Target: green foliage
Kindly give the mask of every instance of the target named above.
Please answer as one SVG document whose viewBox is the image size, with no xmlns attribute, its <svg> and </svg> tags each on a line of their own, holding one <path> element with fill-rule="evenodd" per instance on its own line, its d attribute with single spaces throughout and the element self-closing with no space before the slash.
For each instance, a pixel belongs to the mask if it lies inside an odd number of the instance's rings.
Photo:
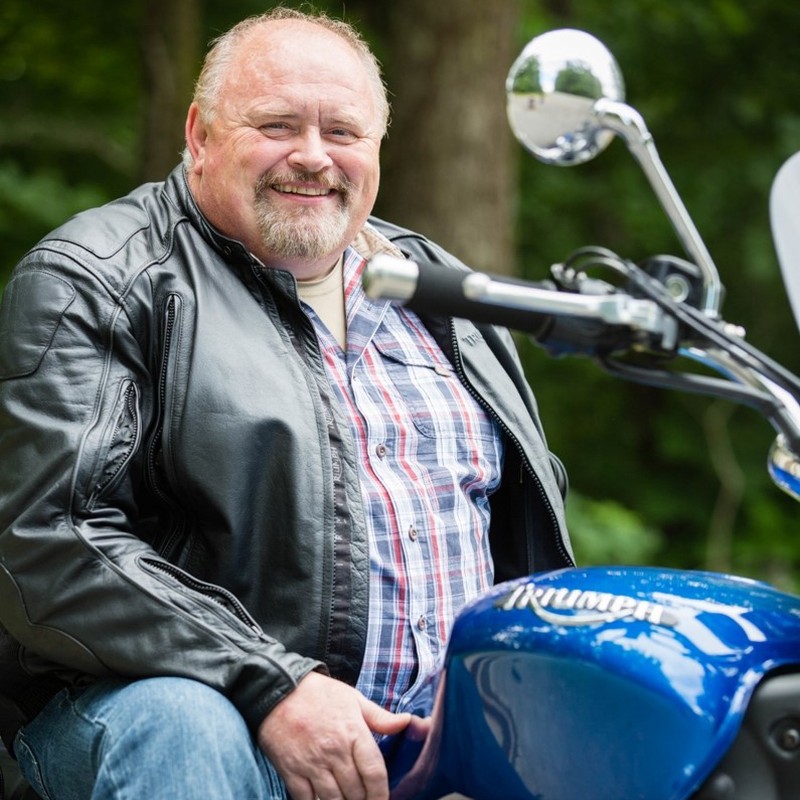
<svg viewBox="0 0 800 800">
<path fill-rule="evenodd" d="M 64 176 L 55 170 L 45 168 L 26 173 L 14 162 L 0 162 L 0 230 L 4 231 L 3 238 L 6 253 L 23 254 L 44 232 L 57 226 L 77 211 L 100 204 L 108 198 L 99 185 L 89 183 L 72 186 L 64 182 Z M 6 281 L 12 265 L 10 261 L 0 264 L 0 280 Z"/>
<path fill-rule="evenodd" d="M 568 507 L 567 518 L 574 546 L 581 554 L 581 563 L 585 565 L 633 565 L 651 563 L 659 551 L 661 535 L 657 530 L 643 522 L 640 516 L 616 502 L 608 500 L 597 501 L 572 493 Z"/>
<path fill-rule="evenodd" d="M 109 198 L 131 187 L 137 158 L 136 143 L 139 108 L 139 76 L 137 70 L 137 29 L 140 11 L 135 4 L 112 4 L 89 0 L 78 5 L 39 0 L 34 5 L 20 0 L 5 0 L 0 8 L 0 93 L 4 109 L 0 117 L 0 238 L 4 245 L 0 265 L 0 278 L 6 277 L 15 261 L 42 235 L 76 211 Z"/>
</svg>

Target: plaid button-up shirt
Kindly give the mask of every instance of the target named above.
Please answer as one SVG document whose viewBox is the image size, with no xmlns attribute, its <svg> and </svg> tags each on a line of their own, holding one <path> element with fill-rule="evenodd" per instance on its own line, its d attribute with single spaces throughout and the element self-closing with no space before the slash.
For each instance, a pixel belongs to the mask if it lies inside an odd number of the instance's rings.
<svg viewBox="0 0 800 800">
<path fill-rule="evenodd" d="M 420 320 L 410 311 L 366 298 L 360 283 L 365 261 L 352 247 L 345 253 L 344 270 L 348 349 L 342 348 L 309 306 L 305 308 L 314 322 L 334 395 L 345 410 L 358 455 L 362 496 L 366 512 L 370 550 L 370 602 L 366 652 L 357 686 L 365 696 L 392 710 L 414 710 L 413 692 L 439 663 L 453 620 L 463 605 L 489 588 L 494 573 L 488 544 L 489 496 L 499 485 L 503 454 L 501 437 L 494 422 L 464 387 L 455 370 Z"/>
</svg>

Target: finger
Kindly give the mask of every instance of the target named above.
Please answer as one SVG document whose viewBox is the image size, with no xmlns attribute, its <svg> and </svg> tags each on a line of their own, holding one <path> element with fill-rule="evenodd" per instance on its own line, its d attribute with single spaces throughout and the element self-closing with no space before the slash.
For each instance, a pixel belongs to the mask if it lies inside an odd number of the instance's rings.
<svg viewBox="0 0 800 800">
<path fill-rule="evenodd" d="M 339 790 L 339 794 L 327 796 L 346 798 L 344 800 L 366 800 L 369 796 L 366 788 L 354 764 L 346 765 L 341 764 L 337 766 L 334 773 L 334 777 Z M 326 796 L 320 792 L 317 792 L 321 798 Z"/>
<path fill-rule="evenodd" d="M 353 745 L 353 761 L 363 787 L 364 797 L 370 800 L 389 800 L 388 776 L 385 763 L 376 741 L 370 736 L 358 739 Z"/>
<path fill-rule="evenodd" d="M 412 741 L 421 741 L 427 738 L 433 727 L 433 721 L 432 717 L 426 717 L 412 716 L 405 733 L 406 738 Z"/>
<path fill-rule="evenodd" d="M 361 696 L 360 701 L 361 710 L 364 720 L 372 732 L 388 735 L 398 733 L 405 729 L 411 721 L 412 715 L 407 712 L 397 714 L 389 711 Z"/>
<path fill-rule="evenodd" d="M 351 797 L 340 784 L 336 776 L 330 771 L 318 772 L 313 781 L 313 786 L 316 800 L 339 800 L 343 798 L 346 800 L 363 800 L 364 796 L 364 791 L 359 779 L 355 782 L 360 793 Z"/>
<path fill-rule="evenodd" d="M 373 737 L 365 729 L 363 734 L 353 742 L 351 753 L 332 762 L 333 775 L 341 791 L 341 796 L 347 800 L 364 800 L 376 798 L 388 798 L 387 775 L 382 755 Z M 373 786 L 371 795 L 367 785 L 368 781 Z M 320 797 L 325 797 L 319 791 Z"/>
<path fill-rule="evenodd" d="M 287 775 L 284 780 L 288 796 L 293 800 L 316 800 L 317 796 L 312 784 L 306 779 L 300 776 L 294 775 Z"/>
</svg>

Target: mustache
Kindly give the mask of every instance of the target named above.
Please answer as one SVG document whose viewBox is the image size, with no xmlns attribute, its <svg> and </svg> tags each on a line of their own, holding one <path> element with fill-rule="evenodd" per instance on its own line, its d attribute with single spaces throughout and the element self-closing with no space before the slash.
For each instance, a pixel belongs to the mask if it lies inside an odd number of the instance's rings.
<svg viewBox="0 0 800 800">
<path fill-rule="evenodd" d="M 353 184 L 347 178 L 334 175 L 327 171 L 311 172 L 303 170 L 275 170 L 266 171 L 257 181 L 255 185 L 255 197 L 263 197 L 270 188 L 275 185 L 296 182 L 313 184 L 338 192 L 345 200 L 353 190 Z"/>
</svg>

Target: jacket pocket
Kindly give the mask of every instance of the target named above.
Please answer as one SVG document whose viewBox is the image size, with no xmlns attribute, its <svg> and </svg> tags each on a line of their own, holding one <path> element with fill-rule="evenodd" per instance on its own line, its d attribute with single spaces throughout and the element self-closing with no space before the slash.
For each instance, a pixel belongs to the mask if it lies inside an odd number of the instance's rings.
<svg viewBox="0 0 800 800">
<path fill-rule="evenodd" d="M 203 581 L 193 576 L 170 562 L 144 556 L 139 558 L 139 563 L 144 570 L 157 577 L 168 586 L 180 586 L 183 590 L 187 590 L 211 602 L 211 608 L 218 607 L 225 610 L 247 628 L 249 632 L 264 637 L 263 631 L 238 598 L 228 590 L 220 586 Z"/>
<path fill-rule="evenodd" d="M 132 380 L 126 379 L 121 383 L 112 414 L 103 434 L 96 468 L 89 489 L 88 506 L 91 510 L 102 496 L 118 484 L 139 444 L 141 435 L 141 418 L 139 389 Z"/>
</svg>

